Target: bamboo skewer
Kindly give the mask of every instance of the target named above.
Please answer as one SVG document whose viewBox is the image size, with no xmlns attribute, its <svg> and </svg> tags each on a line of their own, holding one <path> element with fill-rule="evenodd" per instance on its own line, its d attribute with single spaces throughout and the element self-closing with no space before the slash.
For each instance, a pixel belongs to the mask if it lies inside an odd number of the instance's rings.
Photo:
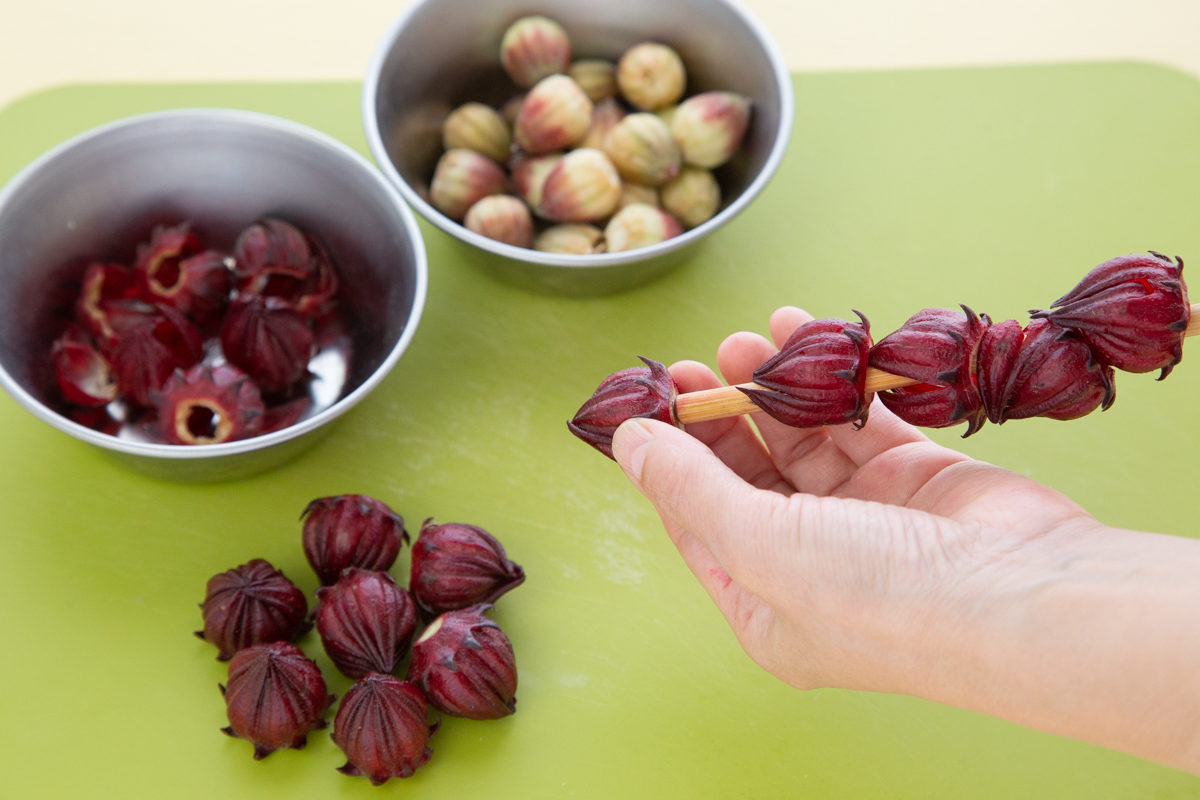
<svg viewBox="0 0 1200 800">
<path fill-rule="evenodd" d="M 761 410 L 736 386 L 727 386 L 714 389 L 682 394 L 677 397 L 675 403 L 676 418 L 684 425 L 753 413 Z M 866 382 L 866 391 L 868 395 L 876 392 L 899 388 L 917 383 L 911 379 L 895 375 L 869 367 Z M 1192 304 L 1188 329 L 1184 336 L 1200 336 L 1200 304 Z M 745 388 L 762 388 L 753 383 L 741 384 Z"/>
</svg>

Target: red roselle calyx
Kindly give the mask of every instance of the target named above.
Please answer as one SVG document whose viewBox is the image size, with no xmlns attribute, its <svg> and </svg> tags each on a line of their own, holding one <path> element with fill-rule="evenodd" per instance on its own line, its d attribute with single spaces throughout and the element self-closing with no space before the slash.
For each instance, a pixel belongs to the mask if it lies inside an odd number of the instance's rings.
<svg viewBox="0 0 1200 800">
<path fill-rule="evenodd" d="M 385 674 L 372 673 L 357 681 L 344 696 L 334 722 L 333 740 L 347 756 L 347 763 L 338 771 L 350 776 L 366 776 L 375 785 L 381 785 L 392 777 L 408 778 L 433 755 L 427 743 L 437 728 L 429 726 L 426 700 L 413 684 Z"/>
<path fill-rule="evenodd" d="M 435 619 L 414 645 L 408 679 L 421 688 L 430 704 L 446 714 L 480 720 L 501 718 L 515 712 L 517 674 L 512 645 L 498 625 L 483 614 L 493 606 L 480 604 L 467 609 L 448 612 Z"/>
<path fill-rule="evenodd" d="M 203 355 L 203 344 L 200 332 L 183 314 L 168 306 L 159 305 L 156 313 L 141 323 L 120 334 L 111 358 L 121 395 L 134 404 L 146 407 L 154 404 L 153 394 L 162 388 L 169 377 L 178 369 L 186 369 L 197 363 Z"/>
<path fill-rule="evenodd" d="M 89 265 L 83 276 L 80 294 L 75 309 L 77 318 L 99 341 L 103 347 L 110 348 L 116 344 L 118 334 L 125 328 L 113 317 L 113 304 L 134 301 L 139 295 L 139 286 L 134 272 L 119 264 L 106 264 L 97 262 Z"/>
<path fill-rule="evenodd" d="M 169 444 L 191 445 L 216 444 L 253 437 L 261 432 L 265 417 L 265 407 L 258 389 L 245 373 L 228 364 L 212 367 L 206 364 L 198 364 L 187 371 L 177 370 L 159 392 L 151 393 L 158 411 L 158 423 L 163 440 Z"/>
<path fill-rule="evenodd" d="M 523 583 L 525 576 L 521 567 L 508 559 L 501 543 L 480 527 L 456 523 L 434 525 L 430 519 L 425 521 L 412 550 L 410 588 L 427 619 L 447 611 L 460 609 L 481 603 L 491 603 L 507 592 Z"/>
<path fill-rule="evenodd" d="M 218 323 L 230 293 L 231 279 L 224 255 L 215 251 L 203 251 L 200 241 L 190 230 L 190 222 L 171 227 L 158 226 L 153 230 L 150 242 L 139 246 L 134 266 L 143 296 L 149 302 L 167 305 L 192 316 L 202 328 L 211 329 Z"/>
<path fill-rule="evenodd" d="M 1112 368 L 1096 360 L 1087 344 L 1075 333 L 1046 320 L 1035 320 L 1023 331 L 1015 321 L 1010 320 L 993 326 L 984 335 L 979 348 L 978 367 L 978 383 L 981 397 L 989 419 L 999 425 L 1007 420 L 1042 416 L 1060 420 L 1077 419 L 1099 407 L 1106 411 L 1115 402 L 1115 382 Z"/>
<path fill-rule="evenodd" d="M 118 387 L 109 362 L 92 344 L 86 333 L 73 324 L 52 346 L 51 355 L 55 370 L 56 381 L 64 397 L 68 402 L 85 407 L 103 407 L 117 398 Z"/>
<path fill-rule="evenodd" d="M 254 744 L 254 758 L 258 760 L 281 748 L 303 749 L 307 742 L 307 732 L 327 726 L 322 716 L 336 698 L 328 693 L 318 667 L 294 645 L 286 642 L 274 642 L 241 649 L 230 662 L 227 685 L 220 687 L 225 698 L 230 726 L 221 730 L 227 735 L 248 740 Z"/>
<path fill-rule="evenodd" d="M 350 568 L 344 571 L 335 585 L 318 589 L 316 595 L 320 603 L 315 612 L 316 626 L 327 654 L 341 672 L 351 678 L 360 678 L 372 672 L 391 673 L 403 658 L 415 632 L 417 623 L 416 607 L 409 593 L 398 587 L 389 573 Z"/>
<path fill-rule="evenodd" d="M 402 517 L 380 501 L 364 495 L 343 495 L 314 499 L 300 516 L 303 521 L 303 544 L 306 555 L 323 586 L 335 584 L 343 570 L 351 566 L 366 570 L 387 571 L 395 561 L 403 541 L 409 541 Z"/>
<path fill-rule="evenodd" d="M 643 357 L 639 357 L 647 366 L 631 368 L 614 373 L 605 378 L 591 398 L 582 406 L 567 426 L 572 433 L 612 459 L 612 438 L 620 424 L 631 418 L 647 418 L 669 423 L 681 428 L 674 415 L 674 402 L 679 390 L 665 365 Z"/>
<path fill-rule="evenodd" d="M 305 622 L 307 606 L 304 594 L 268 562 L 262 559 L 255 559 L 238 567 L 216 575 L 208 581 L 205 600 L 201 605 L 204 621 L 204 630 L 195 632 L 197 636 L 218 647 L 218 660 L 227 660 L 243 648 L 276 641 L 296 639 L 311 627 Z"/>
<path fill-rule="evenodd" d="M 987 419 L 975 380 L 975 368 L 978 343 L 992 321 L 987 315 L 977 315 L 968 307 L 962 305 L 963 313 L 942 309 L 925 309 L 913 316 L 899 329 L 875 344 L 870 353 L 869 366 L 920 382 L 913 385 L 880 393 L 881 400 L 888 408 L 910 424 L 936 428 L 952 426 L 965 421 L 969 424 L 964 438 L 978 431 Z"/>
<path fill-rule="evenodd" d="M 243 231 L 235 244 L 235 273 L 239 295 L 249 297 L 275 298 L 279 305 L 307 315 L 319 315 L 329 310 L 338 287 L 337 277 L 328 254 L 317 240 L 285 221 L 266 217 Z"/>
<path fill-rule="evenodd" d="M 304 376 L 314 348 L 314 337 L 310 320 L 277 297 L 242 296 L 232 302 L 223 320 L 220 336 L 223 353 L 228 360 L 253 378 L 264 393 L 284 392 Z"/>
<path fill-rule="evenodd" d="M 834 318 L 813 320 L 795 331 L 777 354 L 754 371 L 754 382 L 766 389 L 750 389 L 739 387 L 757 406 L 774 418 L 792 427 L 814 427 L 854 421 L 856 428 L 861 428 L 867 421 L 870 402 L 866 395 L 867 365 L 872 343 L 869 322 L 865 316 L 856 311 L 862 324 Z"/>
<path fill-rule="evenodd" d="M 1077 331 L 1102 361 L 1124 371 L 1139 373 L 1161 369 L 1159 380 L 1163 380 L 1182 359 L 1182 344 L 1190 319 L 1190 307 L 1185 284 L 1182 279 L 1183 261 L 1177 258 L 1175 263 L 1161 254 L 1153 252 L 1149 255 L 1133 254 L 1112 259 L 1094 268 L 1071 292 L 1055 301 L 1050 311 L 1032 311 L 1034 319 L 1048 319 L 1061 326 Z"/>
</svg>

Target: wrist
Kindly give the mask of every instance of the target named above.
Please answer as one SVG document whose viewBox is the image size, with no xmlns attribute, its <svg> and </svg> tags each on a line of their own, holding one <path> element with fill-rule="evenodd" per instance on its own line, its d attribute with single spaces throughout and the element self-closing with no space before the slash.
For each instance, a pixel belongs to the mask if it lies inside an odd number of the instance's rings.
<svg viewBox="0 0 1200 800">
<path fill-rule="evenodd" d="M 1200 656 L 1200 637 L 1191 621 L 1192 611 L 1200 601 L 1200 543 L 1181 538 L 1112 528 L 1081 517 L 1032 540 L 996 544 L 990 557 L 973 570 L 956 608 L 945 609 L 932 633 L 942 640 L 918 693 L 931 699 L 992 714 L 1033 728 L 1089 741 L 1194 771 L 1200 768 L 1197 721 L 1200 717 L 1200 681 L 1192 668 Z"/>
</svg>

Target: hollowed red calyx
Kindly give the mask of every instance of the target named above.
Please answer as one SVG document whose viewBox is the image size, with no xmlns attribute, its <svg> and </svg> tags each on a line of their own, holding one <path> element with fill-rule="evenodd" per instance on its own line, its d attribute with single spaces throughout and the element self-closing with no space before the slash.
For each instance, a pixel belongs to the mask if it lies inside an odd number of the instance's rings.
<svg viewBox="0 0 1200 800">
<path fill-rule="evenodd" d="M 156 315 L 120 334 L 111 357 L 111 362 L 122 396 L 131 403 L 146 407 L 154 405 L 152 394 L 161 389 L 169 377 L 178 369 L 186 369 L 197 363 L 203 355 L 203 344 L 200 333 L 186 317 L 168 306 L 158 306 Z"/>
<path fill-rule="evenodd" d="M 1055 301 L 1050 311 L 1039 310 L 1030 312 L 1035 319 L 1048 319 L 1063 327 L 1078 331 L 1100 360 L 1122 371 L 1141 373 L 1161 369 L 1159 380 L 1163 380 L 1182 359 L 1182 346 L 1190 318 L 1190 307 L 1186 286 L 1182 278 L 1183 260 L 1176 258 L 1175 262 L 1161 254 L 1152 251 L 1150 255 L 1134 254 L 1111 259 L 1095 268 L 1069 293 Z"/>
<path fill-rule="evenodd" d="M 318 315 L 330 310 L 338 285 L 337 276 L 328 253 L 318 241 L 290 223 L 275 218 L 265 218 L 241 232 L 237 241 L 234 254 L 238 292 L 242 295 L 274 298 L 302 314 Z"/>
<path fill-rule="evenodd" d="M 754 382 L 766 390 L 737 387 L 766 413 L 787 425 L 803 428 L 854 422 L 857 429 L 867 422 L 870 402 L 866 395 L 867 364 L 872 343 L 869 322 L 859 311 L 860 324 L 834 318 L 813 320 L 797 329 L 776 355 L 760 366 L 754 373 Z"/>
<path fill-rule="evenodd" d="M 436 525 L 426 520 L 412 549 L 410 589 L 427 619 L 447 611 L 461 609 L 481 603 L 491 603 L 507 592 L 523 583 L 525 575 L 521 567 L 509 559 L 501 543 L 480 527 L 456 523 Z"/>
<path fill-rule="evenodd" d="M 1095 359 L 1089 346 L 1075 333 L 1046 320 L 1034 320 L 1023 331 L 1017 322 L 1010 320 L 994 326 L 984 335 L 979 348 L 978 369 L 979 390 L 989 419 L 994 423 L 1039 416 L 1062 420 L 1076 419 L 1094 411 L 1098 407 L 1107 410 L 1115 400 L 1115 382 L 1112 368 Z"/>
<path fill-rule="evenodd" d="M 51 354 L 57 383 L 65 399 L 72 404 L 88 407 L 103 407 L 117 398 L 118 388 L 110 363 L 93 345 L 92 341 L 81 328 L 73 325 L 52 345 Z"/>
<path fill-rule="evenodd" d="M 228 660 L 237 652 L 247 647 L 278 641 L 292 641 L 311 628 L 305 621 L 307 609 L 304 593 L 288 580 L 285 575 L 263 559 L 254 560 L 212 577 L 207 583 L 205 600 L 201 605 L 204 621 L 204 630 L 195 632 L 197 636 L 218 647 L 218 660 Z"/>
<path fill-rule="evenodd" d="M 262 431 L 265 409 L 259 390 L 246 374 L 231 365 L 211 366 L 198 363 L 186 372 L 178 370 L 168 379 L 161 390 L 151 394 L 158 413 L 158 423 L 163 440 L 168 444 L 189 445 L 216 444 L 254 437 Z"/>
<path fill-rule="evenodd" d="M 314 348 L 314 337 L 310 320 L 277 299 L 251 296 L 235 299 L 225 313 L 220 334 L 222 348 L 226 358 L 253 378 L 264 393 L 284 392 L 304 376 Z"/>
<path fill-rule="evenodd" d="M 515 712 L 517 674 L 512 645 L 498 625 L 483 614 L 492 606 L 482 604 L 466 609 L 448 612 L 434 620 L 414 645 L 407 679 L 420 687 L 431 705 L 446 714 L 480 720 L 501 718 Z"/>
<path fill-rule="evenodd" d="M 343 698 L 334 722 L 333 740 L 347 757 L 347 763 L 337 770 L 348 776 L 366 776 L 374 785 L 380 785 L 392 778 L 408 778 L 433 755 L 428 743 L 436 728 L 429 725 L 427 701 L 413 684 L 385 674 L 372 673 L 367 675 L 353 685 Z"/>
<path fill-rule="evenodd" d="M 674 404 L 678 388 L 666 367 L 660 363 L 643 357 L 639 357 L 647 366 L 631 368 L 614 373 L 605 378 L 593 395 L 579 410 L 568 424 L 569 430 L 576 436 L 612 459 L 612 438 L 619 425 L 631 418 L 650 418 L 682 427 L 674 417 Z"/>
<path fill-rule="evenodd" d="M 303 510 L 303 544 L 306 556 L 322 584 L 326 586 L 335 584 L 343 570 L 352 567 L 368 570 L 387 571 L 395 561 L 403 541 L 409 541 L 402 517 L 380 501 L 365 495 L 342 495 L 315 499 Z"/>
<path fill-rule="evenodd" d="M 344 571 L 335 585 L 318 589 L 316 595 L 320 603 L 315 611 L 316 626 L 327 654 L 341 672 L 351 678 L 360 678 L 372 672 L 391 673 L 403 658 L 415 632 L 417 623 L 416 605 L 408 592 L 397 586 L 391 575 L 385 572 L 349 568 Z"/>
<path fill-rule="evenodd" d="M 149 243 L 138 245 L 134 267 L 142 291 L 148 300 L 166 303 L 186 313 L 187 309 L 174 302 L 186 283 L 181 264 L 187 259 L 200 253 L 203 249 L 201 242 L 191 231 L 189 221 L 171 227 L 160 225 L 153 229 Z"/>
<path fill-rule="evenodd" d="M 977 432 L 987 419 L 974 377 L 977 348 L 984 333 L 992 323 L 987 315 L 977 315 L 968 307 L 962 305 L 963 313 L 942 309 L 925 309 L 910 318 L 902 327 L 874 345 L 870 351 L 869 366 L 919 382 L 914 385 L 880 393 L 880 398 L 888 408 L 910 424 L 925 427 L 949 427 L 966 421 L 969 427 L 963 438 Z"/>
<path fill-rule="evenodd" d="M 134 271 L 119 264 L 109 264 L 94 262 L 86 268 L 82 281 L 80 293 L 75 308 L 76 316 L 88 331 L 99 340 L 102 348 L 114 347 L 119 334 L 129 327 L 127 313 L 120 313 L 129 308 L 128 302 L 139 298 L 140 288 Z M 113 320 L 114 311 L 121 315 L 122 320 Z M 136 307 L 149 309 L 139 303 Z"/>
<path fill-rule="evenodd" d="M 163 242 L 174 238 L 160 233 L 163 229 L 156 228 L 151 244 L 140 246 L 135 266 L 145 298 L 152 302 L 168 305 L 192 317 L 200 327 L 206 330 L 215 330 L 229 301 L 233 281 L 224 255 L 218 251 L 208 250 L 190 255 L 180 254 L 169 256 L 169 245 Z"/>
<path fill-rule="evenodd" d="M 326 727 L 323 717 L 335 698 L 327 692 L 325 683 L 316 664 L 307 658 L 295 645 L 282 641 L 252 646 L 238 651 L 230 661 L 227 684 L 220 687 L 225 698 L 230 726 L 221 730 L 228 735 L 254 743 L 254 759 L 259 760 L 282 748 L 302 749 L 307 744 L 307 732 Z"/>
</svg>

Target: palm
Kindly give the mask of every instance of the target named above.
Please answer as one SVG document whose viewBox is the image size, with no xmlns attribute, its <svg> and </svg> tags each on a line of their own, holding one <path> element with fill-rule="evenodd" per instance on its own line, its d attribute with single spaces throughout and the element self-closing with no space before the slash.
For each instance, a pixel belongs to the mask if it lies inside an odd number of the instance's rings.
<svg viewBox="0 0 1200 800">
<path fill-rule="evenodd" d="M 761 440 L 744 417 L 690 425 L 687 431 L 704 443 L 736 474 L 757 488 L 778 493 L 777 531 L 765 537 L 752 581 L 731 581 L 721 554 L 710 553 L 672 519 L 663 520 L 694 573 L 720 576 L 703 584 L 725 614 L 744 648 L 762 665 L 797 686 L 822 685 L 822 676 L 836 671 L 804 661 L 804 645 L 795 636 L 837 636 L 837 631 L 812 631 L 815 612 L 804 622 L 781 619 L 775 608 L 840 604 L 849 609 L 865 597 L 904 596 L 912 587 L 929 583 L 949 558 L 977 558 L 979 552 L 998 553 L 1048 533 L 1071 519 L 1086 518 L 1086 512 L 1062 495 L 1010 471 L 976 461 L 935 443 L 875 402 L 866 428 L 792 429 L 760 413 L 754 416 Z M 757 334 L 734 334 L 722 344 L 717 359 L 728 384 L 750 382 L 754 368 L 775 353 L 775 347 Z M 717 386 L 716 377 L 700 363 L 682 362 L 671 369 L 683 392 Z M 772 317 L 772 336 L 778 343 L 811 317 L 797 309 L 781 309 Z M 901 602 L 890 612 L 892 625 L 914 624 Z"/>
</svg>

